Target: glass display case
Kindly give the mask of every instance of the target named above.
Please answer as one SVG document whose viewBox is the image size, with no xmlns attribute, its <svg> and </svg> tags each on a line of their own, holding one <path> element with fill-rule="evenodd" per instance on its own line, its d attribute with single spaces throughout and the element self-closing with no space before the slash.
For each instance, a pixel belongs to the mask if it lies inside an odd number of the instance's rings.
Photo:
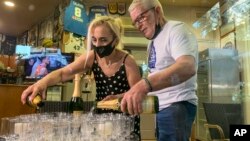
<svg viewBox="0 0 250 141">
<path fill-rule="evenodd" d="M 202 140 L 209 140 L 209 132 L 204 129 L 202 124 L 206 124 L 206 118 L 204 115 L 204 109 L 202 106 L 202 102 L 209 102 L 211 103 L 215 101 L 222 103 L 239 103 L 242 107 L 242 112 L 244 124 L 250 124 L 250 114 L 249 110 L 245 110 L 250 106 L 250 76 L 248 72 L 250 71 L 250 59 L 249 55 L 250 51 L 250 17 L 249 19 L 250 11 L 250 0 L 220 0 L 218 4 L 220 4 L 213 7 L 203 16 L 200 19 L 193 23 L 193 27 L 200 31 L 202 37 L 205 38 L 207 35 L 207 33 L 217 32 L 220 34 L 218 39 L 213 39 L 219 42 L 219 45 L 214 47 L 219 49 L 217 49 L 216 53 L 224 52 L 221 50 L 228 49 L 234 50 L 238 53 L 230 58 L 231 62 L 238 62 L 233 66 L 226 63 L 218 66 L 222 71 L 215 70 L 217 73 L 221 72 L 220 78 L 214 73 L 211 78 L 215 77 L 218 78 L 229 79 L 233 76 L 237 77 L 237 83 L 233 83 L 234 81 L 230 81 L 230 88 L 232 88 L 232 92 L 226 91 L 229 85 L 221 83 L 213 84 L 211 80 L 208 76 L 210 71 L 214 70 L 209 61 L 199 60 L 198 77 L 197 83 L 198 87 L 197 94 L 199 98 L 199 102 L 196 120 L 196 139 L 202 138 Z M 203 94 L 205 93 L 216 93 L 219 88 L 230 96 L 225 99 L 213 98 Z M 234 74 L 230 73 L 233 70 L 237 70 Z M 201 71 L 209 68 L 211 69 L 208 71 Z M 211 19 L 217 19 L 216 22 Z M 214 25 L 217 25 L 215 30 Z M 217 89 L 213 89 L 214 86 Z"/>
</svg>

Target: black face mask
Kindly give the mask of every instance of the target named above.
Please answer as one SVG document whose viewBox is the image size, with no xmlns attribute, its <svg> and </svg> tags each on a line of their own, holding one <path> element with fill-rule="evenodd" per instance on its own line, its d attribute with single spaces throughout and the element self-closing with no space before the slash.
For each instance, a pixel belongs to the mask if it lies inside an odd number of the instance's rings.
<svg viewBox="0 0 250 141">
<path fill-rule="evenodd" d="M 153 39 L 160 33 L 161 29 L 161 28 L 160 24 L 156 24 L 155 27 L 155 32 L 152 38 Z"/>
<path fill-rule="evenodd" d="M 94 50 L 98 55 L 101 59 L 102 58 L 106 56 L 109 56 L 113 51 L 115 47 L 112 46 L 112 44 L 114 40 L 113 39 L 110 43 L 104 46 L 98 46 L 98 47 L 92 44 Z"/>
</svg>

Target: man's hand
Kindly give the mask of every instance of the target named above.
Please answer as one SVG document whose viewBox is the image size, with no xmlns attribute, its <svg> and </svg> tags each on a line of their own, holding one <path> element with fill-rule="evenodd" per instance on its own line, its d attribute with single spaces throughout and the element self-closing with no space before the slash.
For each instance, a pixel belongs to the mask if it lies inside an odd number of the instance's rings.
<svg viewBox="0 0 250 141">
<path fill-rule="evenodd" d="M 143 112 L 142 105 L 142 103 L 148 92 L 148 87 L 145 81 L 142 79 L 136 84 L 127 92 L 125 93 L 121 102 L 121 108 L 122 112 L 127 112 L 132 115 L 138 115 Z"/>
</svg>

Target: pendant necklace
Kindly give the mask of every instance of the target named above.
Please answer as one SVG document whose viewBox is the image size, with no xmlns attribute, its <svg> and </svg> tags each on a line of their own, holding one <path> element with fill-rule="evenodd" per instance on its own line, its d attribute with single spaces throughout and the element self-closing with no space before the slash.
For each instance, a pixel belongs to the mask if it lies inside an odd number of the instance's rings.
<svg viewBox="0 0 250 141">
<path fill-rule="evenodd" d="M 109 63 L 107 65 L 108 68 L 110 68 L 112 64 L 110 60 L 109 59 Z"/>
</svg>

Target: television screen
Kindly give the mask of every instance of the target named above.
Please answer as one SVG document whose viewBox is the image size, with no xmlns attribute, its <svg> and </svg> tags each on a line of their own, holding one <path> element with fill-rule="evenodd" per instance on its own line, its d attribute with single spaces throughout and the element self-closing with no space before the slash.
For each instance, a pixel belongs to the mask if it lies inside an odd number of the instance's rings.
<svg viewBox="0 0 250 141">
<path fill-rule="evenodd" d="M 31 51 L 31 46 L 21 45 L 16 45 L 15 52 L 15 54 L 20 56 L 22 59 L 26 59 L 29 58 Z"/>
<path fill-rule="evenodd" d="M 31 52 L 29 58 L 24 60 L 24 64 L 25 76 L 26 80 L 29 79 L 34 79 L 36 80 L 41 78 L 45 76 L 49 73 L 53 71 L 61 68 L 69 64 L 74 61 L 74 53 L 61 53 L 59 49 L 52 49 L 40 50 L 36 49 Z"/>
</svg>

